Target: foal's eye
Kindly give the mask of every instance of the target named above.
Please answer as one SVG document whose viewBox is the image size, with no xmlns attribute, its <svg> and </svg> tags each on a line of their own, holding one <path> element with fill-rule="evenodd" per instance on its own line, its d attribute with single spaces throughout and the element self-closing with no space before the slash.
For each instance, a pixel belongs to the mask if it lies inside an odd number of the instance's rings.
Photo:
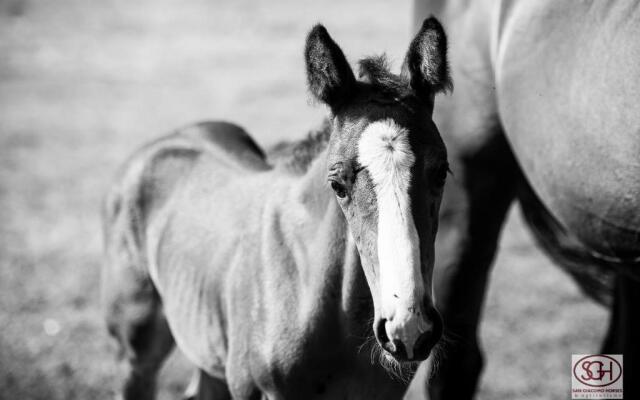
<svg viewBox="0 0 640 400">
<path fill-rule="evenodd" d="M 331 186 L 335 193 L 337 197 L 342 198 L 346 197 L 346 190 L 345 186 L 335 181 L 331 181 Z"/>
</svg>

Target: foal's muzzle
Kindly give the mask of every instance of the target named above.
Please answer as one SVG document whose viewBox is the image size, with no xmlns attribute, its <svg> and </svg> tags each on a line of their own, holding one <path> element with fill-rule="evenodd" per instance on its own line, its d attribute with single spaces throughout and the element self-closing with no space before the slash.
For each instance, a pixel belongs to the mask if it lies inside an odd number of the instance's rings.
<svg viewBox="0 0 640 400">
<path fill-rule="evenodd" d="M 438 312 L 434 307 L 428 307 L 424 313 L 415 314 L 410 318 L 402 318 L 402 316 L 396 315 L 389 319 L 381 318 L 377 320 L 374 326 L 374 331 L 376 338 L 383 349 L 393 356 L 397 360 L 403 362 L 423 361 L 428 357 L 432 349 L 437 343 L 442 336 L 443 326 L 442 318 Z"/>
</svg>

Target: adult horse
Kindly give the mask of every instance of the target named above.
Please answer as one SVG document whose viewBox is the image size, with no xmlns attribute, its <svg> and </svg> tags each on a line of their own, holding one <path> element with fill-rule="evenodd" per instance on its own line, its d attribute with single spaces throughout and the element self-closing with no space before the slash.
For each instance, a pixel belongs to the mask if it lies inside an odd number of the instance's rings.
<svg viewBox="0 0 640 400">
<path fill-rule="evenodd" d="M 272 167 L 249 135 L 237 126 L 217 121 L 184 128 L 143 148 L 129 160 L 106 201 L 105 215 L 107 262 L 103 270 L 103 292 L 110 332 L 118 340 L 129 371 L 122 391 L 126 399 L 153 398 L 156 373 L 175 343 L 202 372 L 199 393 L 215 399 L 300 399 L 323 398 L 378 399 L 401 398 L 408 383 L 390 373 L 411 375 L 418 362 L 426 359 L 442 335 L 442 320 L 433 305 L 431 278 L 439 205 L 448 168 L 446 150 L 431 117 L 435 94 L 449 87 L 445 33 L 435 19 L 427 19 L 408 50 L 405 75 L 390 74 L 382 57 L 366 59 L 360 62 L 360 81 L 356 79 L 342 52 L 321 25 L 311 29 L 306 45 L 307 76 L 311 94 L 331 108 L 329 134 L 315 136 L 300 145 L 313 155 L 296 168 Z"/>
<path fill-rule="evenodd" d="M 440 264 L 435 273 L 438 290 L 436 303 L 448 328 L 459 337 L 429 388 L 432 399 L 465 399 L 472 398 L 483 362 L 476 335 L 487 279 L 502 224 L 510 204 L 517 198 L 538 241 L 555 260 L 569 269 L 589 293 L 602 300 L 613 297 L 611 324 L 602 351 L 624 355 L 625 398 L 640 398 L 637 382 L 640 378 L 640 322 L 636 315 L 640 307 L 640 110 L 640 3 L 636 1 L 599 2 L 585 1 L 428 1 L 415 1 L 415 18 L 432 13 L 441 20 L 449 33 L 453 80 L 457 86 L 453 95 L 438 103 L 434 115 L 448 148 L 450 160 L 457 182 L 447 186 L 441 211 L 441 231 L 436 249 Z M 614 275 L 613 296 L 604 277 Z"/>
</svg>

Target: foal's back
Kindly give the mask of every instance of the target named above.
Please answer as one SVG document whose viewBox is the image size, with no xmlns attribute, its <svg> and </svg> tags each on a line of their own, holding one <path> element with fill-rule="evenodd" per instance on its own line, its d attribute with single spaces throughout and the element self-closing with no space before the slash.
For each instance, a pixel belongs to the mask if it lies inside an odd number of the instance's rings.
<svg viewBox="0 0 640 400">
<path fill-rule="evenodd" d="M 178 184 L 202 161 L 219 163 L 220 168 L 229 172 L 249 170 L 261 171 L 269 169 L 263 152 L 248 134 L 241 128 L 236 125 L 224 122 L 204 122 L 183 128 L 174 133 L 159 139 L 147 145 L 134 154 L 125 164 L 107 198 L 105 205 L 105 217 L 108 224 L 121 212 L 122 203 L 128 201 L 137 203 L 137 212 L 142 213 L 140 222 L 146 222 L 151 213 L 162 206 Z"/>
</svg>

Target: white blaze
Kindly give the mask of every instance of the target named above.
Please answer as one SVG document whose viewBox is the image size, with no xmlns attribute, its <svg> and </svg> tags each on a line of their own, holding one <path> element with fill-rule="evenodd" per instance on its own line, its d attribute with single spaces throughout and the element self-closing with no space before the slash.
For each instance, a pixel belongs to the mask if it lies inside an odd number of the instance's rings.
<svg viewBox="0 0 640 400">
<path fill-rule="evenodd" d="M 407 130 L 399 126 L 389 119 L 372 123 L 364 131 L 359 142 L 358 156 L 360 164 L 368 170 L 374 185 L 378 203 L 378 258 L 379 262 L 382 316 L 388 320 L 386 327 L 387 334 L 391 340 L 398 339 L 404 343 L 409 358 L 413 358 L 413 346 L 418 337 L 426 328 L 425 318 L 415 314 L 422 312 L 421 302 L 425 292 L 421 271 L 419 238 L 412 215 L 409 194 L 411 175 L 411 169 L 415 162 L 415 157 L 411 150 Z"/>
</svg>

